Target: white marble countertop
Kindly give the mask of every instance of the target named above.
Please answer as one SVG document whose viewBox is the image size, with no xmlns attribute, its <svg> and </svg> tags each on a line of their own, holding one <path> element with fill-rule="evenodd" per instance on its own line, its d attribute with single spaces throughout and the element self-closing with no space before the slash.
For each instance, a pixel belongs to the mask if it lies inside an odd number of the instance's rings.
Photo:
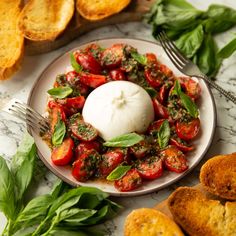
<svg viewBox="0 0 236 236">
<path fill-rule="evenodd" d="M 198 183 L 198 176 L 201 165 L 209 158 L 215 155 L 223 153 L 231 153 L 236 151 L 236 128 L 235 124 L 236 118 L 236 105 L 228 101 L 223 97 L 219 95 L 218 91 L 213 90 L 213 92 L 217 107 L 218 120 L 214 139 L 210 148 L 200 164 L 189 174 L 180 181 L 163 190 L 142 196 L 125 198 L 115 198 L 114 200 L 122 204 L 124 208 L 117 217 L 112 220 L 105 222 L 102 226 L 108 235 L 113 236 L 123 235 L 123 226 L 125 218 L 132 209 L 143 207 L 152 207 L 167 197 L 172 190 L 181 185 L 186 185 L 190 186 Z M 132 37 L 154 41 L 151 35 L 151 28 L 140 22 L 119 24 L 101 28 L 90 32 L 78 38 L 66 46 L 52 52 L 46 54 L 35 56 L 26 56 L 21 69 L 11 80 L 0 82 L 0 106 L 7 102 L 11 98 L 17 98 L 23 101 L 26 101 L 33 84 L 41 73 L 54 58 L 84 42 L 100 38 L 120 36 L 125 37 Z M 26 129 L 25 124 L 14 118 L 0 112 L 0 155 L 9 161 L 11 156 L 15 153 L 17 147 Z M 217 82 L 227 90 L 236 94 L 236 53 L 229 59 L 225 60 L 217 77 Z M 45 169 L 41 167 L 36 176 L 40 179 L 43 175 L 43 180 L 40 181 L 40 185 L 35 187 L 32 194 L 42 194 L 48 191 L 55 179 L 55 176 Z M 214 3 L 224 4 L 232 7 L 236 9 L 236 0 L 191 0 L 192 4 L 201 9 L 206 9 L 209 4 Z M 231 39 L 236 31 L 236 27 L 225 33 L 221 34 L 216 37 L 219 46 L 222 46 Z M 5 223 L 4 217 L 0 214 L 0 233 Z M 44 174 L 40 175 L 42 169 Z"/>
</svg>

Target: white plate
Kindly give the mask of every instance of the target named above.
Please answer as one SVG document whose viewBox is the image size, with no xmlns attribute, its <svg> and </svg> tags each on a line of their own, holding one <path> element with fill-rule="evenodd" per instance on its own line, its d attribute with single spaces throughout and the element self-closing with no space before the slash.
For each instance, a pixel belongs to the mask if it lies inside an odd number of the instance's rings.
<svg viewBox="0 0 236 236">
<path fill-rule="evenodd" d="M 185 173 L 177 174 L 172 172 L 164 171 L 164 175 L 162 177 L 152 181 L 145 182 L 141 187 L 136 190 L 128 192 L 119 192 L 114 188 L 112 184 L 100 183 L 89 181 L 85 183 L 81 183 L 75 180 L 72 175 L 69 167 L 59 167 L 54 165 L 51 161 L 51 151 L 47 145 L 33 130 L 29 129 L 34 138 L 40 157 L 47 167 L 57 176 L 69 184 L 75 186 L 81 185 L 88 186 L 95 186 L 112 195 L 121 196 L 131 196 L 144 194 L 158 190 L 167 186 L 182 178 L 196 166 L 202 158 L 208 149 L 212 141 L 215 129 L 216 121 L 216 112 L 214 99 L 210 90 L 204 81 L 200 80 L 199 82 L 201 87 L 201 98 L 198 104 L 200 109 L 201 129 L 200 135 L 199 135 L 194 143 L 196 149 L 188 155 L 189 168 Z M 38 79 L 33 87 L 28 100 L 28 104 L 37 111 L 42 114 L 45 112 L 47 101 L 47 90 L 51 88 L 57 75 L 65 72 L 66 67 L 70 64 L 69 55 L 70 52 L 85 47 L 92 42 L 80 46 L 64 54 L 51 63 L 44 71 Z M 172 69 L 176 75 L 181 75 L 181 74 L 170 61 L 161 46 L 151 42 L 137 39 L 117 38 L 112 38 L 108 39 L 93 41 L 105 48 L 117 43 L 123 43 L 131 45 L 139 50 L 139 52 L 143 54 L 149 52 L 155 53 L 158 59 Z"/>
</svg>

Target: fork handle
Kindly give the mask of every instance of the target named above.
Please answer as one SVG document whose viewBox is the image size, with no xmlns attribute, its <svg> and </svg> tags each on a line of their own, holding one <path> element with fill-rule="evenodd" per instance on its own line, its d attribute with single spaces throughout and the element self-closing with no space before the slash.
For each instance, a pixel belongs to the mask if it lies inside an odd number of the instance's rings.
<svg viewBox="0 0 236 236">
<path fill-rule="evenodd" d="M 217 84 L 206 76 L 204 75 L 200 76 L 197 77 L 204 79 L 202 80 L 204 80 L 210 85 L 217 90 L 222 94 L 228 99 L 234 103 L 235 105 L 236 103 L 236 97 L 229 92 L 224 89 Z"/>
</svg>

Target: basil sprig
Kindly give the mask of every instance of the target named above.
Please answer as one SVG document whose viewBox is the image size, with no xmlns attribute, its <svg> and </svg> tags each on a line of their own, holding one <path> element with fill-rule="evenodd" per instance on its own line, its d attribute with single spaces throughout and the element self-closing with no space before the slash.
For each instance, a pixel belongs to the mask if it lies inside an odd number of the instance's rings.
<svg viewBox="0 0 236 236">
<path fill-rule="evenodd" d="M 173 95 L 176 95 L 180 97 L 181 102 L 185 108 L 193 118 L 197 118 L 199 114 L 198 109 L 196 105 L 189 96 L 182 92 L 180 84 L 178 80 L 175 81 L 175 86 L 172 92 Z"/>
<path fill-rule="evenodd" d="M 158 133 L 158 143 L 161 149 L 165 148 L 168 144 L 170 137 L 170 128 L 168 120 L 165 120 L 161 125 L 159 130 Z"/>
<path fill-rule="evenodd" d="M 121 178 L 130 170 L 132 166 L 128 165 L 129 166 L 121 165 L 117 167 L 107 176 L 107 178 L 106 179 L 110 181 L 112 181 L 117 180 Z"/>
<path fill-rule="evenodd" d="M 135 133 L 128 133 L 130 134 L 126 134 L 119 136 L 118 136 L 102 144 L 105 146 L 110 147 L 129 147 L 134 145 L 138 143 L 142 140 L 143 140 L 143 137 Z"/>
<path fill-rule="evenodd" d="M 217 55 L 222 58 L 227 58 L 231 56 L 236 50 L 236 38 L 235 38 L 232 40 L 227 44 L 219 51 Z"/>
<path fill-rule="evenodd" d="M 61 87 L 53 88 L 47 91 L 48 94 L 55 98 L 61 99 L 65 98 L 70 95 L 73 91 L 73 89 L 71 87 L 67 86 L 63 87 Z"/>
<path fill-rule="evenodd" d="M 52 137 L 52 143 L 55 147 L 56 146 L 60 145 L 63 141 L 64 137 L 66 133 L 66 128 L 65 124 L 62 120 L 58 120 L 58 121 L 55 127 Z"/>
<path fill-rule="evenodd" d="M 74 53 L 70 53 L 70 61 L 71 65 L 76 72 L 78 73 L 82 72 L 83 68 L 76 60 L 74 55 L 72 54 Z"/>
<path fill-rule="evenodd" d="M 147 57 L 136 52 L 131 52 L 131 54 L 132 58 L 136 60 L 138 62 L 143 65 L 146 65 L 147 63 Z"/>
</svg>

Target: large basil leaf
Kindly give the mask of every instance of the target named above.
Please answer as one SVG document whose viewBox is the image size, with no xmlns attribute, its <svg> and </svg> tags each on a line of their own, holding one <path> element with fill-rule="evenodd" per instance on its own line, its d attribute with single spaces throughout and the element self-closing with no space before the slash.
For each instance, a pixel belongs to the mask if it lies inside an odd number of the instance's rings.
<svg viewBox="0 0 236 236">
<path fill-rule="evenodd" d="M 202 25 L 198 25 L 197 27 L 190 31 L 187 31 L 180 36 L 175 42 L 176 46 L 184 53 L 184 55 L 190 58 L 195 54 L 200 47 L 203 41 L 204 37 L 204 33 Z"/>
<path fill-rule="evenodd" d="M 16 206 L 15 193 L 15 188 L 13 175 L 11 173 L 7 165 L 5 160 L 0 156 L 0 211 L 2 211 L 8 219 L 14 220 L 16 216 L 15 211 Z"/>
<path fill-rule="evenodd" d="M 143 137 L 135 133 L 128 133 L 130 134 L 126 134 L 118 136 L 102 144 L 105 146 L 110 147 L 129 147 L 134 145 L 138 143 L 142 140 L 143 140 Z"/>
<path fill-rule="evenodd" d="M 112 181 L 117 180 L 121 178 L 130 170 L 132 166 L 125 166 L 119 165 L 121 166 L 116 167 L 107 177 L 106 179 L 110 181 Z"/>
<path fill-rule="evenodd" d="M 61 99 L 65 98 L 71 94 L 72 94 L 73 90 L 71 87 L 67 86 L 63 87 L 61 87 L 53 88 L 47 91 L 48 94 L 55 98 Z"/>
<path fill-rule="evenodd" d="M 161 149 L 165 148 L 168 144 L 170 137 L 170 128 L 168 120 L 165 120 L 161 125 L 159 130 L 158 133 L 158 142 Z"/>
<path fill-rule="evenodd" d="M 66 133 L 66 128 L 65 124 L 62 120 L 58 120 L 58 121 L 55 127 L 54 132 L 52 136 L 52 143 L 54 146 L 58 146 L 58 145 L 62 144 L 64 138 Z"/>
<path fill-rule="evenodd" d="M 131 52 L 131 54 L 132 58 L 136 60 L 138 62 L 143 65 L 146 65 L 147 63 L 147 57 L 144 55 L 140 54 L 136 52 Z"/>
<path fill-rule="evenodd" d="M 235 38 L 232 40 L 227 44 L 219 51 L 217 55 L 221 58 L 227 58 L 231 56 L 236 50 L 236 38 Z"/>
</svg>

